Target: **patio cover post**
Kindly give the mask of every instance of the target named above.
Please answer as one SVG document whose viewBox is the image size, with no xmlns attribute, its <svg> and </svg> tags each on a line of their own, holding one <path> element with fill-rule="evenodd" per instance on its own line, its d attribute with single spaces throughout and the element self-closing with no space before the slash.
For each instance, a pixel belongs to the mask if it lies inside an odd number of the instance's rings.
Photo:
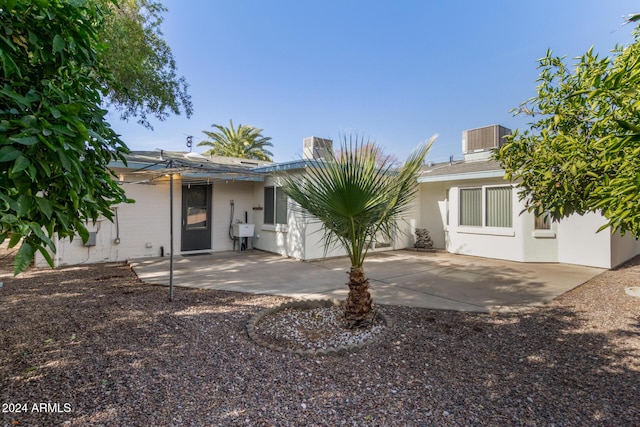
<svg viewBox="0 0 640 427">
<path fill-rule="evenodd" d="M 173 301 L 173 268 L 174 252 L 173 245 L 174 247 L 173 236 L 173 201 L 174 197 L 173 192 L 173 184 L 174 176 L 173 171 L 170 175 L 170 265 L 169 288 L 169 297 L 170 301 Z M 170 168 L 174 167 L 173 159 L 170 163 Z"/>
</svg>

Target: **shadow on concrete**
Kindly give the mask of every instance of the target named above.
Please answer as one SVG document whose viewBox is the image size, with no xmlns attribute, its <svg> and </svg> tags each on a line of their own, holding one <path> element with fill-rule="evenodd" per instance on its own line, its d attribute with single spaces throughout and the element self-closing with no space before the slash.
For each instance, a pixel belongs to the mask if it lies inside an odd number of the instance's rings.
<svg viewBox="0 0 640 427">
<path fill-rule="evenodd" d="M 540 305 L 587 281 L 604 270 L 595 268 L 570 265 L 545 263 L 529 264 L 443 253 L 418 253 L 410 251 L 391 251 L 369 255 L 365 263 L 365 271 L 370 280 L 373 298 L 377 303 L 480 312 L 514 310 Z M 195 257 L 176 257 L 174 264 L 174 285 L 179 286 L 288 296 L 298 298 L 315 299 L 330 298 L 341 299 L 347 296 L 346 276 L 349 266 L 349 260 L 343 257 L 319 261 L 305 262 L 259 251 L 225 252 Z M 169 262 L 167 258 L 132 260 L 131 265 L 142 281 L 167 285 L 169 280 Z"/>
</svg>

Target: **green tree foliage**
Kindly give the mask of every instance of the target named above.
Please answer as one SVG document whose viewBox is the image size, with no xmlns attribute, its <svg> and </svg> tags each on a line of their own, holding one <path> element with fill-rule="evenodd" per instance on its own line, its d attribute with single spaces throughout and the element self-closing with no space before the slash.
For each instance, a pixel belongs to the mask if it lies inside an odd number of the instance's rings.
<svg viewBox="0 0 640 427">
<path fill-rule="evenodd" d="M 520 198 L 524 200 L 526 208 L 537 213 L 548 211 L 555 220 L 577 213 L 600 212 L 608 221 L 600 230 L 610 226 L 613 231 L 628 232 L 640 237 L 640 33 L 636 29 L 633 43 L 625 48 L 617 47 L 610 58 L 600 58 L 591 50 L 577 59 L 574 69 L 570 69 L 563 58 L 555 57 L 550 50 L 539 62 L 540 75 L 537 96 L 523 103 L 517 113 L 529 116 L 534 120 L 528 129 L 516 130 L 495 155 L 505 169 L 507 178 L 517 180 L 520 187 Z"/>
<path fill-rule="evenodd" d="M 105 120 L 106 111 L 100 107 L 105 82 L 110 82 L 110 75 L 98 51 L 99 43 L 97 29 L 102 24 L 103 14 L 98 4 L 91 2 L 57 0 L 13 1 L 5 0 L 0 7 L 0 132 L 0 243 L 8 237 L 11 248 L 22 241 L 13 267 L 16 274 L 26 269 L 37 250 L 53 265 L 48 249 L 55 252 L 52 236 L 69 237 L 79 234 L 85 242 L 89 235 L 84 224 L 101 216 L 112 218 L 111 206 L 125 200 L 125 194 L 106 167 L 112 159 L 124 160 L 125 146 Z"/>
<path fill-rule="evenodd" d="M 371 245 L 381 233 L 391 237 L 397 228 L 398 217 L 406 211 L 415 195 L 419 170 L 433 141 L 418 147 L 399 170 L 392 168 L 389 157 L 383 156 L 380 148 L 372 143 L 345 137 L 338 155 L 324 161 L 317 160 L 301 175 L 290 175 L 284 174 L 280 175 L 285 193 L 307 212 L 311 213 L 323 225 L 325 250 L 338 243 L 347 251 L 351 264 L 349 275 L 349 292 L 345 307 L 345 316 L 352 326 L 367 325 L 374 316 L 368 281 L 364 273 L 363 264 Z"/>
<path fill-rule="evenodd" d="M 270 147 L 274 145 L 270 142 L 271 138 L 262 136 L 263 129 L 261 129 L 246 125 L 239 125 L 235 129 L 231 119 L 229 128 L 217 124 L 211 125 L 218 130 L 217 132 L 202 131 L 210 140 L 201 141 L 198 145 L 212 147 L 204 154 L 260 160 L 271 161 L 273 154 L 265 148 Z"/>
<path fill-rule="evenodd" d="M 100 52 L 103 63 L 109 68 L 114 78 L 104 84 L 108 91 L 107 101 L 121 112 L 121 117 L 125 120 L 135 116 L 143 126 L 150 128 L 149 115 L 159 120 L 163 120 L 171 114 L 180 114 L 182 110 L 189 118 L 193 111 L 191 99 L 187 92 L 188 85 L 183 77 L 178 77 L 176 73 L 176 64 L 170 48 L 162 37 L 161 26 L 163 19 L 162 14 L 168 10 L 158 1 L 148 0 L 118 0 L 117 5 L 111 0 L 91 0 L 103 5 L 106 11 L 104 24 L 99 27 L 98 38 L 104 43 L 105 49 Z"/>
</svg>

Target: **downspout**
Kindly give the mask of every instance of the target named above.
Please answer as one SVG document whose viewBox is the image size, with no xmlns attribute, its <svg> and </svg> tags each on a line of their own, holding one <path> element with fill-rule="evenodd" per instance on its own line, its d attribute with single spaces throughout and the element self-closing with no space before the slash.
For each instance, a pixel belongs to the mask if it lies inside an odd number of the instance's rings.
<svg viewBox="0 0 640 427">
<path fill-rule="evenodd" d="M 59 257 L 57 252 L 59 249 L 59 243 L 58 234 L 56 233 L 54 233 L 53 239 L 54 247 L 56 248 L 56 252 L 54 252 L 54 269 L 57 269 L 59 266 Z"/>
</svg>

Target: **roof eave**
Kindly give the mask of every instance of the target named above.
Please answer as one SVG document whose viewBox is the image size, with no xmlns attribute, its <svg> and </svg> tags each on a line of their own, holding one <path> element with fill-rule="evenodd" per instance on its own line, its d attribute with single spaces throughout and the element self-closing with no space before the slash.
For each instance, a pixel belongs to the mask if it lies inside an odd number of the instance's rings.
<svg viewBox="0 0 640 427">
<path fill-rule="evenodd" d="M 492 170 L 490 171 L 473 172 L 454 174 L 439 175 L 431 176 L 425 175 L 418 177 L 418 183 L 438 182 L 449 181 L 455 181 L 470 180 L 492 178 L 504 178 L 505 174 L 505 170 Z"/>
<path fill-rule="evenodd" d="M 261 173 L 270 173 L 286 171 L 303 169 L 316 163 L 322 162 L 318 160 L 302 159 L 303 160 L 298 160 L 271 165 L 267 166 L 263 166 L 251 169 L 252 172 Z"/>
</svg>

